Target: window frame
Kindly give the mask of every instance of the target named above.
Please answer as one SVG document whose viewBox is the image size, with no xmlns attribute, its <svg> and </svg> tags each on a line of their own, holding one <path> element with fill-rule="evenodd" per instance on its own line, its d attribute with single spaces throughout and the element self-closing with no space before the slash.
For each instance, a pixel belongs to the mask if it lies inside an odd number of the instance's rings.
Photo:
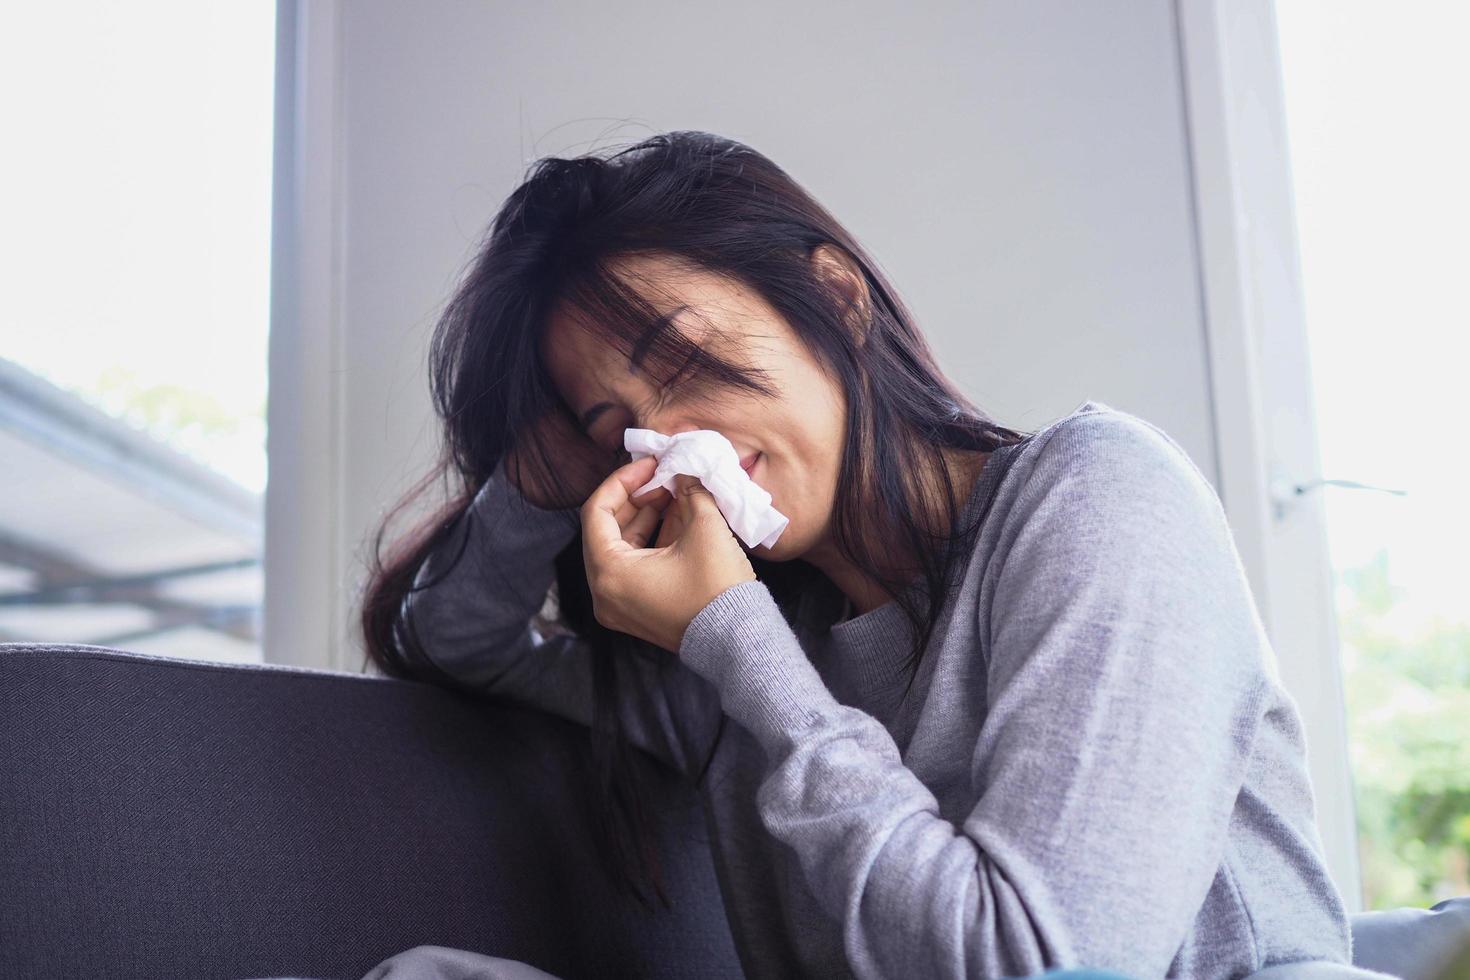
<svg viewBox="0 0 1470 980">
<path fill-rule="evenodd" d="M 1323 495 L 1280 492 L 1322 476 L 1302 290 L 1279 46 L 1273 0 L 1174 0 L 1195 212 L 1201 301 L 1209 352 L 1214 426 L 1220 461 L 1220 494 L 1278 662 L 1281 681 L 1299 707 L 1304 727 L 1319 830 L 1328 867 L 1350 912 L 1362 911 L 1362 892 L 1342 674 Z"/>
<path fill-rule="evenodd" d="M 266 661 L 346 671 L 349 587 L 346 578 L 349 548 L 344 535 L 343 453 L 342 207 L 341 200 L 342 120 L 340 92 L 341 17 L 339 0 L 277 0 L 275 105 L 272 195 L 272 241 L 267 446 L 269 473 L 265 496 L 263 650 Z"/>
</svg>

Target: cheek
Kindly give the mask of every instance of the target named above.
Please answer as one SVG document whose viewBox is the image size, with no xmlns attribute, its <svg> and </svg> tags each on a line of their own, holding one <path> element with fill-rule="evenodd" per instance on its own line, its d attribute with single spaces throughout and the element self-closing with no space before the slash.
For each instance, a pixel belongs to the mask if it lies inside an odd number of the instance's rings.
<svg viewBox="0 0 1470 980">
<path fill-rule="evenodd" d="M 762 454 L 751 475 L 752 480 L 771 495 L 771 504 L 791 521 L 785 534 L 800 538 L 811 529 L 823 527 L 829 521 L 837 476 L 836 461 L 827 462 L 800 456 L 772 456 Z"/>
<path fill-rule="evenodd" d="M 825 500 L 837 478 L 842 458 L 842 433 L 832 433 L 827 419 L 787 415 L 767 422 L 764 430 L 772 435 L 760 445 L 762 453 L 751 472 L 751 478 L 772 494 L 778 509 L 783 500 L 791 506 L 809 509 Z"/>
</svg>

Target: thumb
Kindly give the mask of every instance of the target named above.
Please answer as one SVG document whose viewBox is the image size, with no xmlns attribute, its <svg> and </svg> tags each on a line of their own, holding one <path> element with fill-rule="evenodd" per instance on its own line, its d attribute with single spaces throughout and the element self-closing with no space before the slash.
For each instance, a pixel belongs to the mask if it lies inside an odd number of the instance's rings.
<svg viewBox="0 0 1470 980">
<path fill-rule="evenodd" d="M 718 511 L 718 506 L 712 494 L 696 477 L 686 474 L 677 474 L 675 478 L 675 489 L 677 493 L 680 515 L 686 527 L 692 527 L 702 514 L 710 510 Z"/>
</svg>

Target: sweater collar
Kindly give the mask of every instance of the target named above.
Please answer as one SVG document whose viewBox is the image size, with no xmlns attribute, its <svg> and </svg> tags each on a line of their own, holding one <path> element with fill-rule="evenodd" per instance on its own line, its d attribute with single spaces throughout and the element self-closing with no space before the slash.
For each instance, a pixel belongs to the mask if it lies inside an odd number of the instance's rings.
<svg viewBox="0 0 1470 980">
<path fill-rule="evenodd" d="M 842 622 L 834 622 L 847 606 L 847 598 L 826 576 L 821 576 L 815 594 L 803 597 L 802 603 L 815 631 L 810 658 L 838 701 L 873 711 L 876 716 L 884 719 L 908 684 L 906 664 L 911 654 L 914 632 L 896 598 Z M 961 523 L 968 523 L 981 513 L 993 494 L 1014 454 L 1025 441 L 995 448 L 990 454 L 960 512 Z M 919 596 L 923 584 L 915 581 L 902 592 Z"/>
</svg>

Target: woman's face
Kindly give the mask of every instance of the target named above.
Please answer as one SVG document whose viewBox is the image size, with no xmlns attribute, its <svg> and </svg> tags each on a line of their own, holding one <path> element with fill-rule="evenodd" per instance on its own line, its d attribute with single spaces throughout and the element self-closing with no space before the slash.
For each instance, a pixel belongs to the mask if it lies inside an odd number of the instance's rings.
<svg viewBox="0 0 1470 980">
<path fill-rule="evenodd" d="M 756 460 L 748 470 L 753 481 L 772 494 L 772 505 L 790 519 L 775 547 L 746 549 L 759 557 L 782 561 L 800 557 L 827 539 L 834 506 L 845 428 L 846 401 L 841 387 L 829 378 L 782 317 L 759 295 L 723 277 L 661 257 L 623 257 L 612 264 L 613 272 L 665 315 L 683 306 L 671 323 L 688 337 L 743 368 L 763 371 L 765 382 L 778 391 L 774 398 L 742 387 L 692 393 L 659 390 L 657 378 L 644 374 L 606 340 L 583 329 L 559 312 L 551 317 L 544 349 L 549 373 L 567 405 L 586 425 L 588 436 L 611 454 L 622 449 L 624 428 L 648 428 L 667 434 L 708 428 L 722 433 L 734 446 L 743 464 Z"/>
</svg>

